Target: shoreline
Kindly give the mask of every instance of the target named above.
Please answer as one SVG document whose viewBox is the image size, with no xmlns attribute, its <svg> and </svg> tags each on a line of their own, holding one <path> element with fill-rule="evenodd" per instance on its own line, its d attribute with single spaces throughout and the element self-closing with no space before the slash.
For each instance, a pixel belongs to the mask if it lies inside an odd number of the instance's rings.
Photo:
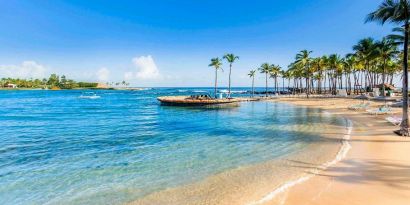
<svg viewBox="0 0 410 205">
<path fill-rule="evenodd" d="M 316 168 L 310 173 L 295 180 L 286 182 L 282 185 L 274 190 L 270 193 L 261 199 L 257 201 L 247 204 L 250 205 L 258 205 L 266 203 L 272 200 L 278 195 L 297 185 L 305 182 L 317 175 L 323 170 L 329 168 L 329 167 L 334 165 L 344 159 L 348 153 L 351 148 L 349 141 L 351 137 L 351 133 L 353 128 L 352 121 L 346 118 L 345 118 L 347 122 L 348 122 L 346 127 L 347 133 L 346 132 L 341 140 L 342 144 L 335 158 L 331 161 L 326 162 Z"/>
<path fill-rule="evenodd" d="M 285 156 L 264 162 L 232 169 L 206 178 L 192 184 L 184 185 L 155 192 L 127 204 L 226 204 L 261 204 L 255 203 L 263 199 L 267 193 L 272 193 L 272 190 L 277 190 L 284 186 L 289 182 L 296 181 L 306 176 L 305 172 L 317 172 L 313 170 L 323 169 L 323 166 L 329 166 L 340 160 L 341 156 L 345 155 L 345 150 L 348 150 L 349 145 L 344 144 L 343 140 L 346 136 L 347 124 L 343 126 L 333 127 L 326 129 L 327 133 L 318 132 L 317 134 L 323 136 L 323 142 L 316 142 L 321 145 L 310 145 L 297 153 L 292 153 L 293 156 Z M 304 162 L 309 163 L 318 163 L 321 165 L 314 168 L 304 168 L 299 165 Z M 316 157 L 310 158 L 302 155 L 311 155 Z M 341 129 L 335 133 L 329 132 Z M 334 143 L 330 145 L 328 139 Z M 269 99 L 273 103 L 278 103 Z M 325 113 L 322 109 L 320 113 Z M 308 108 L 310 107 L 302 106 Z"/>
<path fill-rule="evenodd" d="M 410 159 L 408 156 L 408 150 L 410 150 L 410 138 L 401 137 L 394 135 L 392 131 L 398 128 L 383 120 L 388 115 L 374 116 L 370 115 L 362 111 L 350 111 L 345 108 L 353 103 L 359 103 L 359 100 L 345 99 L 297 99 L 283 98 L 275 101 L 288 103 L 299 105 L 319 108 L 351 120 L 354 126 L 351 136 L 350 143 L 352 147 L 349 153 L 338 163 L 322 171 L 308 180 L 290 187 L 279 194 L 275 197 L 270 198 L 262 203 L 267 205 L 280 204 L 288 205 L 298 204 L 319 205 L 336 204 L 381 204 L 379 205 L 390 204 L 404 205 L 410 203 Z M 384 103 L 378 102 L 372 102 L 372 108 Z M 396 108 L 392 110 L 396 115 L 400 113 L 400 109 Z"/>
</svg>

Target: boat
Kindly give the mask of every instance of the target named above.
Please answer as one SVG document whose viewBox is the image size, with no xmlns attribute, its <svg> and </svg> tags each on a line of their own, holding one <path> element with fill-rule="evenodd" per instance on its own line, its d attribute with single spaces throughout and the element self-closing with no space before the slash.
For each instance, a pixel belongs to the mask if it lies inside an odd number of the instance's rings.
<svg viewBox="0 0 410 205">
<path fill-rule="evenodd" d="M 213 98 L 208 95 L 193 95 L 189 96 L 165 96 L 156 98 L 164 105 L 183 106 L 194 106 L 211 105 L 228 104 L 233 103 L 237 103 L 243 101 L 243 99 L 235 98 L 221 99 L 217 99 Z"/>
</svg>

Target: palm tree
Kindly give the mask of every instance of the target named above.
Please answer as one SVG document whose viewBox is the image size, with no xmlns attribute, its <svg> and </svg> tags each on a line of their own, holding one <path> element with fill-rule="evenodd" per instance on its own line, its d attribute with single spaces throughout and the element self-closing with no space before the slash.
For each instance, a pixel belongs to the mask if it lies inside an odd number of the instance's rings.
<svg viewBox="0 0 410 205">
<path fill-rule="evenodd" d="M 257 69 L 261 72 L 259 73 L 264 73 L 265 75 L 265 84 L 266 82 L 265 86 L 266 85 L 265 89 L 266 87 L 265 92 L 265 97 L 268 97 L 268 75 L 270 71 L 271 67 L 269 63 L 263 63 L 260 68 Z"/>
<path fill-rule="evenodd" d="M 310 90 L 311 66 L 311 60 L 310 55 L 312 52 L 313 51 L 303 50 L 296 55 L 296 59 L 295 63 L 304 69 L 305 76 L 306 80 L 306 93 L 308 99 L 309 97 Z"/>
<path fill-rule="evenodd" d="M 387 66 L 388 61 L 397 55 L 398 53 L 396 46 L 395 46 L 393 41 L 386 39 L 388 38 L 383 38 L 383 40 L 381 41 L 376 42 L 375 47 L 376 47 L 375 51 L 376 55 L 380 58 L 381 62 L 382 72 L 382 96 L 385 96 L 385 81 L 386 75 L 385 77 Z"/>
<path fill-rule="evenodd" d="M 364 65 L 365 77 L 365 89 L 367 90 L 368 85 L 371 89 L 372 87 L 372 79 L 370 76 L 370 70 L 371 62 L 373 59 L 374 55 L 375 43 L 373 38 L 367 38 L 360 40 L 357 44 L 353 46 L 353 50 L 355 51 L 358 58 L 362 61 Z M 369 79 L 369 84 L 368 82 Z"/>
<path fill-rule="evenodd" d="M 288 76 L 288 73 L 286 71 L 282 70 L 280 70 L 280 73 L 279 73 L 282 79 L 282 90 L 284 93 L 285 89 L 285 78 L 289 77 Z"/>
<path fill-rule="evenodd" d="M 387 38 L 387 39 L 391 40 L 398 46 L 403 45 L 404 43 L 404 38 L 405 32 L 404 28 L 400 27 L 397 27 L 392 29 L 392 32 L 396 32 L 396 33 L 388 35 Z"/>
<path fill-rule="evenodd" d="M 217 57 L 218 58 L 212 58 L 211 60 L 211 64 L 210 62 L 209 67 L 214 67 L 215 69 L 215 84 L 214 93 L 214 97 L 217 98 L 217 86 L 218 70 L 221 69 L 222 71 L 222 64 L 221 60 Z"/>
<path fill-rule="evenodd" d="M 254 96 L 254 79 L 256 72 L 256 70 L 251 70 L 248 75 L 251 79 L 252 77 L 252 99 Z"/>
<path fill-rule="evenodd" d="M 333 95 L 336 95 L 337 86 L 337 82 L 341 69 L 342 71 L 343 62 L 342 58 L 339 55 L 335 54 L 331 54 L 330 56 L 329 54 L 327 65 L 328 63 L 329 71 L 330 71 L 329 78 L 330 85 L 331 89 Z"/>
<path fill-rule="evenodd" d="M 231 76 L 232 64 L 236 61 L 234 60 L 239 59 L 239 57 L 234 55 L 235 54 L 225 54 L 223 57 L 223 59 L 226 59 L 229 64 L 229 73 L 228 94 L 227 98 L 230 98 L 231 90 Z"/>
<path fill-rule="evenodd" d="M 367 16 L 366 22 L 374 21 L 383 24 L 389 22 L 400 25 L 404 24 L 404 38 L 403 49 L 404 53 L 403 60 L 403 114 L 401 125 L 401 129 L 399 131 L 395 131 L 396 134 L 402 135 L 409 136 L 409 131 L 408 108 L 408 48 L 409 38 L 410 16 L 410 2 L 407 0 L 385 0 L 379 7 L 377 10 L 371 13 Z"/>
<path fill-rule="evenodd" d="M 269 70 L 270 78 L 271 78 L 275 79 L 274 80 L 274 90 L 276 94 L 278 91 L 278 85 L 277 78 L 280 73 L 281 67 L 278 65 L 274 65 L 273 63 L 270 67 L 270 72 Z"/>
</svg>

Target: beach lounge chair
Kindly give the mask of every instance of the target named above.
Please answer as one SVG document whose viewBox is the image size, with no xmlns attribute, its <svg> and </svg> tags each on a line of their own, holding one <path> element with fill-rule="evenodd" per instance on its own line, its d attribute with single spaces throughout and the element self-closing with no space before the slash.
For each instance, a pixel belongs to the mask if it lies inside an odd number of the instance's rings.
<svg viewBox="0 0 410 205">
<path fill-rule="evenodd" d="M 343 97 L 341 98 L 346 97 L 348 96 L 346 90 L 344 89 L 338 89 L 337 92 L 337 97 Z"/>
<path fill-rule="evenodd" d="M 389 116 L 391 117 L 386 117 L 385 120 L 396 126 L 400 126 L 402 121 L 402 117 L 396 116 Z"/>
<path fill-rule="evenodd" d="M 366 110 L 367 113 L 374 115 L 387 114 L 391 112 L 391 108 L 389 107 L 381 107 L 379 108 Z"/>
<path fill-rule="evenodd" d="M 369 108 L 370 104 L 371 103 L 362 103 L 354 105 L 348 107 L 349 110 L 365 110 Z"/>
</svg>

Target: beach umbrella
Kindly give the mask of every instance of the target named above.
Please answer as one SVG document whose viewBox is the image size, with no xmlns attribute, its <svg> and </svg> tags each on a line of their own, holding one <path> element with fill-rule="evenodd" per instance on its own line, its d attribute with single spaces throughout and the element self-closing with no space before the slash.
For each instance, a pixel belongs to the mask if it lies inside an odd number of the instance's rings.
<svg viewBox="0 0 410 205">
<path fill-rule="evenodd" d="M 394 90 L 396 89 L 393 85 L 385 83 L 384 84 L 385 89 Z M 382 88 L 383 86 L 383 84 L 380 84 L 375 87 L 379 88 Z"/>
</svg>

